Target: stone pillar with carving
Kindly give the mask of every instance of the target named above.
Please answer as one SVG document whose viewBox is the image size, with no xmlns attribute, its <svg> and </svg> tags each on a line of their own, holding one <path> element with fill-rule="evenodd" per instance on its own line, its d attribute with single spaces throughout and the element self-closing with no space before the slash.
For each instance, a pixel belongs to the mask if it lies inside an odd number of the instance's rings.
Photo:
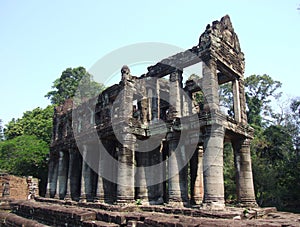
<svg viewBox="0 0 300 227">
<path fill-rule="evenodd" d="M 236 183 L 238 199 L 239 203 L 244 206 L 257 206 L 255 198 L 255 195 L 253 181 L 251 161 L 250 144 L 250 140 L 248 139 L 241 139 L 243 140 L 239 140 L 233 141 L 234 155 L 234 159 L 236 171 L 236 177 L 237 183 Z"/>
</svg>

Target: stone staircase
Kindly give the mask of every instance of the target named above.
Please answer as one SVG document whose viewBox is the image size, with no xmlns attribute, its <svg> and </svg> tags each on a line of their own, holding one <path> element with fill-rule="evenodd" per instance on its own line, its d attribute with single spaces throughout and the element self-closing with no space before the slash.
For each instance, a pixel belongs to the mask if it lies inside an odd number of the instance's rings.
<svg viewBox="0 0 300 227">
<path fill-rule="evenodd" d="M 89 227 L 116 226 L 147 227 L 154 226 L 179 227 L 188 226 L 192 227 L 201 226 L 292 226 L 300 226 L 300 215 L 288 213 L 277 212 L 273 208 L 265 209 L 248 210 L 245 213 L 245 209 L 229 208 L 223 211 L 213 211 L 187 208 L 156 206 L 120 206 L 103 204 L 87 203 L 77 203 L 46 199 L 40 199 L 40 201 L 17 201 L 11 202 L 11 212 L 5 211 L 0 211 L 0 226 L 74 226 L 78 227 L 83 226 Z"/>
</svg>

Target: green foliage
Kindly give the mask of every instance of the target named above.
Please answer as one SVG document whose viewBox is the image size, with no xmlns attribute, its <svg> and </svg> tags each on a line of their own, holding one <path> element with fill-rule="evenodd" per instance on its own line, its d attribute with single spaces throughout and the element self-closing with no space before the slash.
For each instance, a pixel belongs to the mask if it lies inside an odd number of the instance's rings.
<svg viewBox="0 0 300 227">
<path fill-rule="evenodd" d="M 68 68 L 62 72 L 61 76 L 53 82 L 52 90 L 48 92 L 45 96 L 50 99 L 52 104 L 59 105 L 63 104 L 66 99 L 74 98 L 75 94 L 85 100 L 93 97 L 98 94 L 104 89 L 104 85 L 93 81 L 93 76 L 87 72 L 84 67 L 78 67 L 76 68 Z M 77 90 L 78 90 L 79 94 L 76 94 Z M 79 84 L 81 89 L 78 89 Z"/>
<path fill-rule="evenodd" d="M 297 152 L 300 152 L 300 97 L 296 97 L 291 101 L 290 108 L 290 112 L 286 113 L 285 118 L 285 124 L 289 129 L 293 138 L 293 142 L 295 149 L 296 147 Z"/>
<path fill-rule="evenodd" d="M 230 143 L 225 143 L 224 145 L 224 149 L 223 153 L 224 157 L 224 181 L 225 195 L 225 199 L 227 203 L 231 203 L 237 200 L 236 192 L 235 175 L 234 157 L 234 153 L 232 147 Z"/>
<path fill-rule="evenodd" d="M 39 139 L 33 135 L 23 135 L 12 139 L 3 141 L 0 142 L 0 162 L 1 170 L 15 175 L 22 176 L 29 176 L 29 175 L 40 178 L 44 177 L 47 170 L 47 163 L 46 158 L 49 151 L 49 147 L 47 143 Z"/>
<path fill-rule="evenodd" d="M 252 157 L 252 163 L 254 179 L 254 183 L 256 194 L 258 204 L 262 206 L 275 206 L 279 209 L 284 210 L 291 209 L 295 211 L 295 207 L 299 206 L 300 196 L 299 194 L 300 188 L 299 180 L 300 168 L 299 160 L 293 146 L 293 142 L 291 132 L 287 126 L 277 125 L 272 125 L 270 126 L 256 131 L 254 140 L 251 145 Z M 292 205 L 297 201 L 296 205 Z"/>
<path fill-rule="evenodd" d="M 142 205 L 142 200 L 141 199 L 137 199 L 136 201 L 136 205 Z"/>
<path fill-rule="evenodd" d="M 35 135 L 39 139 L 44 141 L 48 144 L 50 144 L 52 130 L 53 114 L 53 110 L 54 110 L 53 106 L 49 105 L 45 109 L 39 108 L 41 107 L 36 108 L 31 111 L 27 111 L 23 114 L 22 118 L 16 120 L 12 119 L 6 126 L 5 131 L 4 129 L 5 138 L 8 140 L 15 138 L 22 135 Z"/>
<path fill-rule="evenodd" d="M 246 100 L 248 109 L 247 113 L 248 117 L 248 122 L 258 126 L 262 126 L 263 124 L 264 117 L 273 117 L 273 113 L 272 109 L 270 105 L 272 99 L 278 99 L 282 94 L 277 90 L 282 86 L 281 82 L 273 80 L 269 75 L 263 74 L 265 75 L 252 75 L 246 78 L 245 77 Z"/>
<path fill-rule="evenodd" d="M 2 121 L 0 118 L 0 141 L 4 140 L 3 128 Z"/>
<path fill-rule="evenodd" d="M 255 130 L 254 138 L 251 144 L 252 165 L 254 180 L 254 185 L 257 201 L 260 206 L 276 206 L 279 210 L 299 211 L 300 204 L 300 103 L 300 98 L 294 98 L 291 102 L 289 110 L 285 110 L 281 113 L 277 113 L 273 110 L 271 105 L 274 100 L 278 99 L 282 95 L 278 91 L 281 86 L 281 82 L 273 80 L 269 75 L 253 75 L 245 78 L 245 86 L 248 121 Z M 233 160 L 233 152 L 230 144 L 225 143 L 224 148 L 224 176 L 225 196 L 226 202 L 233 202 L 236 198 L 235 183 L 235 170 Z M 228 83 L 220 86 L 219 94 L 220 96 L 220 105 L 228 110 L 229 116 L 233 111 L 233 106 L 232 85 Z"/>
<path fill-rule="evenodd" d="M 234 116 L 233 103 L 233 95 L 232 84 L 230 83 L 226 83 L 221 85 L 220 86 L 219 92 L 220 102 L 220 106 L 227 110 L 227 114 L 232 117 Z"/>
<path fill-rule="evenodd" d="M 197 106 L 198 105 L 202 110 L 205 100 L 205 98 L 202 90 L 198 91 L 193 93 L 193 100 Z M 188 79 L 188 80 L 192 80 L 197 83 L 200 78 L 199 76 L 195 74 L 191 74 Z"/>
</svg>

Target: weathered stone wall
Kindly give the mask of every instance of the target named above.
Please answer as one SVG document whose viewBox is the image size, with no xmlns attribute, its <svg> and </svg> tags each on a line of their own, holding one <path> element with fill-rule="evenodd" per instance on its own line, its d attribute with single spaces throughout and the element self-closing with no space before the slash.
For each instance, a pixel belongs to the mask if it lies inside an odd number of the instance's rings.
<svg viewBox="0 0 300 227">
<path fill-rule="evenodd" d="M 0 200 L 25 200 L 30 198 L 31 199 L 32 198 L 39 193 L 38 188 L 38 179 L 30 177 L 19 177 L 7 174 L 1 174 L 0 177 Z"/>
</svg>

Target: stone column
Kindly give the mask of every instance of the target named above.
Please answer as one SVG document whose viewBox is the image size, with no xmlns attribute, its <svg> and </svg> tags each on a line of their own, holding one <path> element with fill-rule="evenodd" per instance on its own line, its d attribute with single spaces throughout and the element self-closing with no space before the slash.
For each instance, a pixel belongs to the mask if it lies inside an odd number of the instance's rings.
<svg viewBox="0 0 300 227">
<path fill-rule="evenodd" d="M 101 146 L 99 146 L 99 161 L 97 177 L 97 187 L 96 191 L 95 202 L 104 202 L 104 192 L 103 177 L 102 179 L 104 164 L 103 155 L 100 154 L 105 151 L 101 151 Z"/>
<path fill-rule="evenodd" d="M 73 165 L 71 177 L 71 194 L 72 200 L 79 201 L 80 199 L 81 187 L 81 183 L 82 165 L 82 155 L 78 149 L 77 147 L 73 147 L 73 158 L 72 165 Z"/>
<path fill-rule="evenodd" d="M 117 171 L 117 157 L 116 153 L 118 152 L 116 147 L 117 145 L 117 141 L 113 140 L 101 140 L 103 147 L 104 150 L 100 152 L 100 160 L 99 167 L 104 176 L 108 176 L 105 178 L 99 176 L 98 181 L 98 190 L 97 195 L 99 195 L 99 199 L 101 202 L 102 198 L 101 192 L 102 194 L 103 192 L 103 200 L 107 203 L 112 203 L 116 201 L 116 193 Z M 102 188 L 100 187 L 101 185 L 102 183 Z"/>
<path fill-rule="evenodd" d="M 123 137 L 123 144 L 120 144 L 119 147 L 118 161 L 119 163 L 118 167 L 117 186 L 117 203 L 124 204 L 135 201 L 134 200 L 134 159 L 135 145 L 136 139 L 134 135 L 128 133 L 122 135 Z"/>
<path fill-rule="evenodd" d="M 145 152 L 136 152 L 135 154 L 136 158 L 136 162 L 138 169 L 136 172 L 136 179 L 138 187 L 136 189 L 136 198 L 143 200 L 143 204 L 163 204 L 163 185 L 164 175 L 162 166 L 160 165 L 162 161 L 162 146 L 160 146 L 151 151 Z M 147 167 L 151 167 L 157 165 L 155 168 L 151 168 L 151 171 L 147 170 Z"/>
<path fill-rule="evenodd" d="M 190 161 L 190 163 L 191 187 L 191 203 L 197 205 L 202 203 L 203 197 L 203 163 L 202 165 L 203 159 L 203 147 L 199 145 L 196 149 Z"/>
<path fill-rule="evenodd" d="M 152 107 L 153 103 L 152 102 L 153 90 L 151 88 L 147 88 L 147 96 L 149 97 L 148 100 L 148 105 L 147 109 L 148 109 L 149 120 L 152 121 L 153 117 L 152 115 L 153 113 Z"/>
<path fill-rule="evenodd" d="M 153 91 L 152 98 L 152 111 L 151 116 L 152 114 L 152 118 L 151 120 L 155 121 L 153 122 L 157 121 L 160 115 L 160 110 L 159 105 L 160 107 L 159 92 L 159 82 L 157 78 L 153 78 L 153 83 L 152 81 L 153 86 L 152 93 Z"/>
<path fill-rule="evenodd" d="M 168 167 L 168 186 L 169 188 L 168 193 L 168 197 L 169 203 L 176 205 L 184 205 L 188 202 L 187 179 L 187 166 L 182 166 L 185 158 L 184 146 L 178 144 L 180 137 L 180 132 L 176 132 L 171 128 L 169 133 L 167 134 L 167 138 L 169 150 Z M 170 110 L 170 120 L 174 120 L 182 117 L 182 71 L 177 69 L 170 74 L 169 82 L 170 86 L 169 96 Z"/>
<path fill-rule="evenodd" d="M 65 199 L 64 198 L 66 194 L 67 185 L 68 173 L 68 164 L 69 160 L 68 155 L 66 151 L 60 150 L 59 152 L 59 156 L 58 173 L 58 177 L 56 194 L 57 198 L 61 199 Z"/>
<path fill-rule="evenodd" d="M 86 163 L 87 157 L 88 147 L 87 145 L 83 145 L 82 150 L 82 159 L 83 157 L 82 164 L 81 185 L 81 189 L 80 202 L 92 201 L 93 200 L 92 191 L 92 171 L 87 162 Z"/>
<path fill-rule="evenodd" d="M 182 99 L 181 95 L 182 83 L 182 71 L 178 70 L 177 70 L 170 74 L 170 77 L 169 82 L 170 80 L 169 102 L 171 107 L 170 112 L 171 118 L 180 118 L 182 115 Z"/>
<path fill-rule="evenodd" d="M 72 182 L 73 174 L 74 157 L 75 150 L 74 152 L 74 149 L 70 148 L 68 154 L 65 155 L 69 155 L 69 159 L 68 172 L 67 187 L 65 199 L 68 200 L 70 200 L 72 195 L 72 191 L 71 191 L 75 185 L 73 187 L 73 180 Z"/>
<path fill-rule="evenodd" d="M 203 62 L 202 67 L 202 72 L 203 76 L 202 81 L 202 90 L 204 94 L 206 101 L 204 105 L 204 109 L 210 111 L 215 110 L 219 110 L 219 96 L 218 91 L 219 87 L 218 83 L 217 68 L 215 61 L 212 59 L 210 59 L 205 62 Z"/>
<path fill-rule="evenodd" d="M 146 178 L 145 168 L 147 165 L 149 161 L 149 157 L 150 159 L 148 152 L 136 152 L 135 155 L 136 164 L 138 168 L 138 169 L 136 172 L 135 179 L 137 183 L 138 187 L 136 189 L 136 195 L 137 199 L 140 199 L 147 203 L 148 201 L 148 190 Z"/>
<path fill-rule="evenodd" d="M 142 96 L 141 103 L 141 109 L 142 117 L 141 121 L 142 119 L 142 124 L 145 125 L 149 124 L 148 123 L 148 101 L 146 96 L 144 96 L 143 98 Z"/>
<path fill-rule="evenodd" d="M 221 125 L 215 124 L 211 126 L 206 126 L 206 129 L 204 141 L 203 169 L 204 191 L 204 203 L 211 207 L 213 209 L 223 209 L 225 205 L 224 204 L 224 192 L 223 169 L 223 149 L 224 133 L 224 129 Z"/>
<path fill-rule="evenodd" d="M 163 182 L 165 178 L 164 177 L 164 167 L 160 165 L 163 161 L 162 150 L 163 149 L 162 144 L 149 153 L 150 158 L 149 159 L 150 166 L 156 166 L 156 167 L 151 169 L 154 171 L 149 172 L 148 170 L 146 173 L 146 177 L 151 184 L 149 187 L 149 191 L 148 195 L 150 203 L 151 204 L 163 204 Z M 159 183 L 155 184 L 151 183 L 154 180 Z"/>
<path fill-rule="evenodd" d="M 55 151 L 51 151 L 50 153 L 48 165 L 48 178 L 46 196 L 48 198 L 54 198 L 56 193 L 57 182 L 58 168 L 58 156 Z"/>
<path fill-rule="evenodd" d="M 189 94 L 186 94 L 186 95 L 182 97 L 182 116 L 189 116 L 190 114 L 191 103 L 190 100 L 192 99 L 188 100 L 189 96 Z"/>
<path fill-rule="evenodd" d="M 167 138 L 169 150 L 168 167 L 168 196 L 169 203 L 172 205 L 187 205 L 188 200 L 187 179 L 187 165 L 183 166 L 185 156 L 184 147 L 179 147 L 179 141 L 180 133 L 172 132 L 173 133 L 168 133 Z"/>
<path fill-rule="evenodd" d="M 236 121 L 239 122 L 241 121 L 241 115 L 240 100 L 239 83 L 237 79 L 236 79 L 232 81 L 233 98 L 234 103 L 233 107 L 234 105 L 234 116 Z"/>
<path fill-rule="evenodd" d="M 244 81 L 245 80 L 241 79 L 238 81 L 239 89 L 240 106 L 240 111 L 241 121 L 242 123 L 247 124 L 247 119 L 246 106 L 245 89 Z"/>
<path fill-rule="evenodd" d="M 245 139 L 243 140 L 233 141 L 234 155 L 234 159 L 236 170 L 236 182 L 238 201 L 242 204 L 240 205 L 251 206 L 257 206 L 255 198 L 255 194 L 254 190 L 253 181 L 251 161 L 250 145 L 250 141 L 249 139 Z"/>
<path fill-rule="evenodd" d="M 51 160 L 49 157 L 48 166 L 48 175 L 47 180 L 46 193 L 45 197 L 48 198 L 50 198 L 50 190 L 52 182 L 53 169 L 54 163 L 53 164 L 54 160 Z M 51 154 L 50 155 L 51 157 Z"/>
</svg>

